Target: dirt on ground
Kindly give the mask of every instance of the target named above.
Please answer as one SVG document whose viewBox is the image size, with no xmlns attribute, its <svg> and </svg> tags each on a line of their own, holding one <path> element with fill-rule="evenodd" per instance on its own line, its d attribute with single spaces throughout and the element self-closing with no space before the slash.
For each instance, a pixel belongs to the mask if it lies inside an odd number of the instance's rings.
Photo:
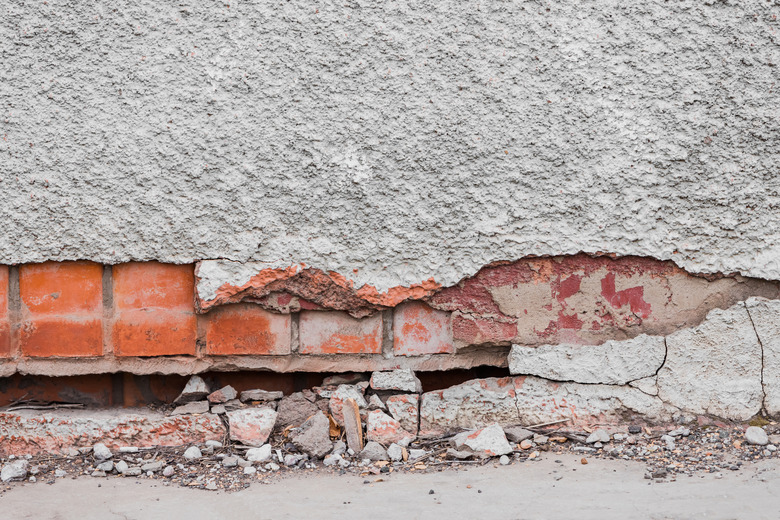
<svg viewBox="0 0 780 520">
<path fill-rule="evenodd" d="M 0 506 L 10 519 L 175 519 L 199 520 L 276 518 L 401 519 L 459 518 L 522 519 L 686 519 L 690 518 L 727 519 L 776 519 L 780 514 L 777 497 L 780 493 L 780 463 L 776 458 L 743 464 L 738 470 L 721 473 L 698 472 L 671 479 L 646 479 L 646 466 L 638 461 L 591 458 L 586 465 L 577 453 L 546 453 L 527 461 L 501 466 L 496 460 L 484 465 L 447 466 L 431 472 L 395 472 L 371 477 L 316 471 L 290 471 L 264 483 L 257 481 L 239 492 L 211 491 L 167 485 L 153 479 L 73 477 L 57 479 L 53 485 L 18 483 L 0 497 Z"/>
</svg>

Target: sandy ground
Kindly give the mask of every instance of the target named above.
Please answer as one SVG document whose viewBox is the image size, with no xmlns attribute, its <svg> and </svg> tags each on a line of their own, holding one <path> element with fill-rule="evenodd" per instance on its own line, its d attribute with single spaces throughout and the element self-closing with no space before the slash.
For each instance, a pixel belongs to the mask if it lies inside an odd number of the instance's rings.
<svg viewBox="0 0 780 520">
<path fill-rule="evenodd" d="M 587 465 L 581 465 L 580 457 L 550 454 L 538 462 L 516 463 L 505 467 L 494 465 L 427 473 L 401 473 L 369 477 L 341 476 L 323 472 L 297 472 L 268 484 L 255 484 L 245 490 L 233 493 L 211 492 L 164 485 L 157 481 L 122 477 L 63 479 L 54 484 L 16 484 L 0 498 L 0 509 L 8 519 L 180 519 L 197 520 L 279 518 L 331 519 L 383 518 L 426 519 L 434 518 L 545 519 L 673 519 L 704 518 L 711 519 L 780 519 L 780 462 L 763 461 L 717 477 L 713 473 L 681 477 L 674 481 L 657 482 L 644 479 L 645 467 L 638 462 L 591 459 Z"/>
</svg>

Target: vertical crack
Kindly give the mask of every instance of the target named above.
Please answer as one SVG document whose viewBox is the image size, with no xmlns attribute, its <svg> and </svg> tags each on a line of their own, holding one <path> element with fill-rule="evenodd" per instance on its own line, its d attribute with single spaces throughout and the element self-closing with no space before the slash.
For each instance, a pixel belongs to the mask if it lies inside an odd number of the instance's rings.
<svg viewBox="0 0 780 520">
<path fill-rule="evenodd" d="M 761 366 L 760 377 L 762 394 L 761 409 L 762 415 L 767 416 L 766 403 L 766 397 L 767 397 L 764 379 L 765 361 L 764 346 L 757 331 L 751 314 L 748 307 L 747 302 L 743 302 L 745 309 L 754 331 L 757 340 L 761 350 Z"/>
</svg>

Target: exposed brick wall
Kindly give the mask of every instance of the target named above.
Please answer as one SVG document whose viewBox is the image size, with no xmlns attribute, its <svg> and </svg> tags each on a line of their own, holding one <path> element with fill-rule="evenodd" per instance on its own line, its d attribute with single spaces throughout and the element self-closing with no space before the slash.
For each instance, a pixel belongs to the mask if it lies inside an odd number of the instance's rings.
<svg viewBox="0 0 780 520">
<path fill-rule="evenodd" d="M 11 337 L 8 302 L 9 282 L 9 270 L 7 266 L 0 266 L 0 358 L 7 358 L 11 353 Z"/>
<path fill-rule="evenodd" d="M 712 307 L 727 307 L 750 296 L 780 297 L 780 289 L 775 282 L 737 277 L 722 277 L 710 280 L 689 275 L 671 263 L 639 258 L 573 257 L 527 259 L 490 266 L 454 286 L 422 295 L 427 301 L 406 301 L 359 318 L 328 306 L 345 304 L 349 283 L 343 281 L 336 299 L 321 293 L 314 306 L 297 294 L 281 292 L 258 296 L 262 301 L 217 304 L 204 312 L 197 299 L 195 266 L 142 261 L 109 266 L 84 261 L 0 266 L 0 358 L 0 375 L 24 373 L 60 376 L 125 371 L 137 374 L 181 374 L 211 370 L 268 370 L 284 372 L 339 372 L 408 367 L 420 370 L 443 370 L 481 366 L 506 366 L 507 346 L 513 343 L 529 345 L 564 342 L 586 344 L 635 336 L 641 333 L 664 334 L 697 324 Z M 287 290 L 298 291 L 303 281 L 318 278 L 298 274 Z M 332 286 L 316 285 L 327 292 Z M 367 309 L 359 302 L 360 314 Z"/>
<path fill-rule="evenodd" d="M 408 304 L 394 317 L 381 312 L 357 320 L 345 312 L 325 310 L 303 310 L 306 306 L 294 306 L 273 313 L 254 303 L 237 303 L 218 306 L 205 313 L 196 313 L 194 266 L 166 264 L 155 262 L 137 262 L 108 266 L 87 262 L 48 262 L 20 266 L 18 296 L 21 308 L 17 320 L 9 309 L 12 288 L 9 266 L 0 266 L 0 356 L 21 361 L 26 359 L 97 358 L 109 359 L 174 357 L 181 359 L 205 360 L 225 357 L 304 356 L 318 357 L 335 355 L 382 356 L 384 350 L 393 353 L 392 330 L 398 330 L 395 350 L 399 355 L 408 356 L 453 352 L 449 313 L 431 310 L 421 303 Z M 292 299 L 288 294 L 278 294 L 276 299 L 283 303 Z M 20 345 L 14 353 L 13 344 Z"/>
</svg>

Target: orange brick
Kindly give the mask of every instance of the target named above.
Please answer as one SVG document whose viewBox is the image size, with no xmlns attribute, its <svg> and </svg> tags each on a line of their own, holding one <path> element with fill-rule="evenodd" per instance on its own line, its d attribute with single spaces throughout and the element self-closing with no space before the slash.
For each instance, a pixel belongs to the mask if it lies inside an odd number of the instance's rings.
<svg viewBox="0 0 780 520">
<path fill-rule="evenodd" d="M 194 355 L 196 347 L 196 335 L 197 329 L 196 316 L 192 313 L 154 309 L 124 310 L 112 326 L 112 342 L 115 354 L 119 356 L 153 356 L 176 355 Z"/>
<path fill-rule="evenodd" d="M 382 354 L 382 318 L 380 313 L 361 319 L 356 319 L 343 312 L 305 311 L 300 314 L 299 328 L 300 352 L 304 354 Z"/>
<path fill-rule="evenodd" d="M 211 355 L 239 355 L 243 354 L 266 355 L 285 355 L 291 352 L 290 338 L 291 320 L 290 315 L 277 314 L 266 311 L 254 304 L 239 304 L 217 308 L 209 312 L 206 318 L 206 339 L 207 353 Z"/>
<path fill-rule="evenodd" d="M 165 264 L 157 262 L 133 262 L 113 266 L 113 290 L 114 306 L 118 311 L 151 308 L 192 311 L 194 307 L 194 265 L 185 265 Z"/>
<path fill-rule="evenodd" d="M 70 318 L 45 317 L 25 322 L 21 326 L 20 342 L 22 353 L 27 356 L 36 357 L 86 357 L 99 356 L 103 354 L 102 331 L 102 325 L 100 320 L 90 319 L 81 320 Z"/>
<path fill-rule="evenodd" d="M 36 357 L 89 357 L 103 355 L 102 323 L 102 265 L 92 262 L 81 261 L 77 262 L 50 262 L 20 266 L 20 293 L 22 304 L 22 319 L 19 344 L 22 355 Z"/>
<path fill-rule="evenodd" d="M 8 316 L 8 301 L 9 279 L 9 272 L 8 267 L 4 265 L 0 265 L 0 320 Z"/>
<path fill-rule="evenodd" d="M 4 265 L 0 265 L 0 358 L 5 358 L 10 356 L 11 343 L 10 340 L 10 323 L 8 319 L 8 302 L 9 274 L 8 267 Z"/>
<path fill-rule="evenodd" d="M 20 266 L 20 291 L 22 302 L 32 316 L 49 315 L 61 316 L 75 314 L 102 314 L 102 266 L 95 262 L 50 262 Z"/>
<path fill-rule="evenodd" d="M 10 335 L 10 323 L 6 320 L 2 319 L 0 322 L 0 358 L 6 358 L 10 357 L 11 346 Z"/>
<path fill-rule="evenodd" d="M 393 320 L 394 354 L 404 356 L 449 353 L 454 352 L 452 327 L 450 313 L 433 309 L 424 303 L 420 302 L 411 302 L 400 305 L 395 308 Z"/>
</svg>

